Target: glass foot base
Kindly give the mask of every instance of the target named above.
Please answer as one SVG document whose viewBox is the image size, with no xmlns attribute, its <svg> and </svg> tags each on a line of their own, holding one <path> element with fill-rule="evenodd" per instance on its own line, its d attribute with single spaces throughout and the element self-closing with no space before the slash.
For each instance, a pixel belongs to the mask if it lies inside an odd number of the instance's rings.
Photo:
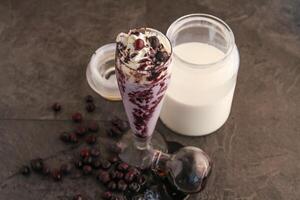
<svg viewBox="0 0 300 200">
<path fill-rule="evenodd" d="M 142 140 L 134 136 L 130 130 L 123 136 L 123 137 L 121 141 L 120 142 L 122 146 L 123 152 L 118 156 L 122 159 L 121 160 L 129 164 L 130 165 L 144 169 L 150 167 L 150 166 L 152 162 L 153 154 L 152 156 L 153 151 L 151 150 L 155 149 L 167 153 L 167 145 L 163 137 L 156 131 L 153 133 L 152 138 L 147 141 L 148 140 Z"/>
</svg>

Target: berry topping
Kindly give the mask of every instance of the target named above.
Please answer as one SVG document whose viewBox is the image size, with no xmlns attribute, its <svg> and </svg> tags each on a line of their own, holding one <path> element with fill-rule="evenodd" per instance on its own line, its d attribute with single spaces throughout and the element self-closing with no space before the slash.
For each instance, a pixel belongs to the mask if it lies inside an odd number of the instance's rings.
<svg viewBox="0 0 300 200">
<path fill-rule="evenodd" d="M 148 38 L 149 41 L 152 48 L 156 50 L 160 45 L 159 39 L 155 36 L 152 36 Z"/>
<path fill-rule="evenodd" d="M 140 50 L 144 48 L 144 41 L 141 39 L 137 39 L 134 44 L 135 50 Z"/>
<path fill-rule="evenodd" d="M 155 58 L 156 56 L 157 61 L 162 62 L 163 62 L 167 61 L 168 57 L 169 57 L 167 52 L 165 51 L 159 51 L 157 52 Z"/>
</svg>

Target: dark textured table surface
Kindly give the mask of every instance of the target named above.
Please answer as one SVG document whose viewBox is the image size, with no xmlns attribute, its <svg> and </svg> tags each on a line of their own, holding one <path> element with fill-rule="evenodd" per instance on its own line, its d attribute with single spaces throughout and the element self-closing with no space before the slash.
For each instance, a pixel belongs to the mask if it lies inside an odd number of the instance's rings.
<svg viewBox="0 0 300 200">
<path fill-rule="evenodd" d="M 80 190 L 91 199 L 99 199 L 101 188 L 94 182 L 87 179 L 79 180 L 66 179 L 59 184 L 44 180 L 38 176 L 27 178 L 15 174 L 19 166 L 34 157 L 48 157 L 52 155 L 58 156 L 55 162 L 59 162 L 60 153 L 67 147 L 56 140 L 61 131 L 71 127 L 70 116 L 74 111 L 83 112 L 88 119 L 97 119 L 102 124 L 111 116 L 115 115 L 126 119 L 121 102 L 109 102 L 96 95 L 87 84 L 85 76 L 86 66 L 95 49 L 104 44 L 114 41 L 116 34 L 131 27 L 142 26 L 149 26 L 165 32 L 170 24 L 179 17 L 186 14 L 198 12 L 213 14 L 225 20 L 234 31 L 241 58 L 238 80 L 231 115 L 225 125 L 215 133 L 208 136 L 192 138 L 178 135 L 168 130 L 160 121 L 156 127 L 168 140 L 179 141 L 186 145 L 194 145 L 202 148 L 210 155 L 214 162 L 214 168 L 207 187 L 202 194 L 192 196 L 191 199 L 201 199 L 278 200 L 282 199 L 293 200 L 300 199 L 300 81 L 300 0 L 256 0 L 252 1 L 242 0 L 197 0 L 193 1 L 183 0 L 170 1 L 162 0 L 156 1 L 80 0 L 76 1 L 0 0 L 0 7 L 0 200 L 42 200 L 65 199 Z M 96 99 L 97 111 L 91 115 L 85 114 L 82 99 L 87 94 L 93 94 Z M 61 102 L 65 108 L 61 114 L 55 115 L 48 108 L 55 101 Z"/>
</svg>

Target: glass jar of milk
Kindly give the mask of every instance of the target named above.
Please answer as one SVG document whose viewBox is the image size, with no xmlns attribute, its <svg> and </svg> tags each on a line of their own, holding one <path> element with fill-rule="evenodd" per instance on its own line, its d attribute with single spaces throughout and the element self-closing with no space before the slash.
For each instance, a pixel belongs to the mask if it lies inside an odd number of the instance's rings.
<svg viewBox="0 0 300 200">
<path fill-rule="evenodd" d="M 220 128 L 226 121 L 230 113 L 236 82 L 239 65 L 239 54 L 235 42 L 233 33 L 227 24 L 223 21 L 213 16 L 204 14 L 192 14 L 179 18 L 168 28 L 167 35 L 171 42 L 173 47 L 173 57 L 171 82 L 166 94 L 162 111 L 160 117 L 165 125 L 174 131 L 184 135 L 197 136 L 209 134 Z"/>
</svg>

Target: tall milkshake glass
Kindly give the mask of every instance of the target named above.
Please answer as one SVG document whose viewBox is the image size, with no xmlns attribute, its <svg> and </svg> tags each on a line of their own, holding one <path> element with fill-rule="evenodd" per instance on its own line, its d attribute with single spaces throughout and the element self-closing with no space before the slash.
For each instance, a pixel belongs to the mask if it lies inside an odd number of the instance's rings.
<svg viewBox="0 0 300 200">
<path fill-rule="evenodd" d="M 158 31 L 150 28 L 131 29 L 128 33 L 120 33 L 117 38 L 116 61 L 116 75 L 120 92 L 122 97 L 123 104 L 131 127 L 131 138 L 123 142 L 125 145 L 124 151 L 120 155 L 122 160 L 134 166 L 144 167 L 145 160 L 150 159 L 149 151 L 152 147 L 150 142 L 161 110 L 163 100 L 170 78 L 170 66 L 172 50 L 171 44 L 165 35 Z"/>
</svg>

